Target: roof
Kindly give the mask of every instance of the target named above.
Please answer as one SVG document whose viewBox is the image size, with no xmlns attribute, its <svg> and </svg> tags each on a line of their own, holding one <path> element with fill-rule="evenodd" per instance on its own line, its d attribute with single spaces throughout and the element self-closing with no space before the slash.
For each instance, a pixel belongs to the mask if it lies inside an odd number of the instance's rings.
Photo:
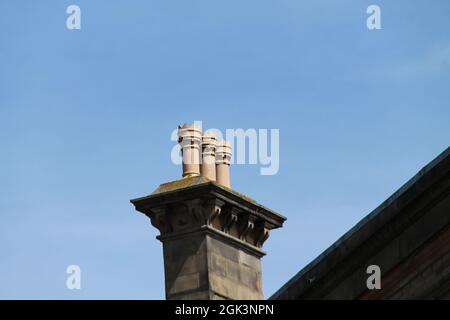
<svg viewBox="0 0 450 320">
<path fill-rule="evenodd" d="M 418 201 L 419 197 L 424 198 L 426 193 L 427 200 L 448 197 L 448 182 L 450 174 L 450 148 L 448 148 L 421 170 L 390 197 L 364 218 L 345 234 L 280 288 L 270 299 L 288 299 L 304 297 L 316 284 L 335 271 L 337 267 L 346 268 L 342 265 L 354 259 L 356 255 L 369 248 L 374 252 L 389 241 L 412 221 L 419 218 L 412 216 L 411 204 Z M 450 220 L 447 213 L 440 223 L 445 225 Z M 401 219 L 402 223 L 398 223 Z"/>
</svg>

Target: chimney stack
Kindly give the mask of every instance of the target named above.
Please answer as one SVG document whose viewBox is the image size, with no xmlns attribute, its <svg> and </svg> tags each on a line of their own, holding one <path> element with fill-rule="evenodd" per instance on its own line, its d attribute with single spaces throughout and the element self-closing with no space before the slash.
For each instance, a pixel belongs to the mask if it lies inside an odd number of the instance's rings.
<svg viewBox="0 0 450 320">
<path fill-rule="evenodd" d="M 177 130 L 182 150 L 183 162 L 183 179 L 162 184 L 153 192 L 147 196 L 131 200 L 137 211 L 144 213 L 160 232 L 158 238 L 163 245 L 166 299 L 200 299 L 204 300 L 221 299 L 263 299 L 261 267 L 261 258 L 265 255 L 263 244 L 268 239 L 270 230 L 281 227 L 286 218 L 256 202 L 252 199 L 229 188 L 230 184 L 229 168 L 231 156 L 231 148 L 229 142 L 221 142 L 216 146 L 215 136 L 209 133 L 201 133 L 200 129 L 194 125 L 183 125 Z M 203 159 L 200 167 L 200 155 Z"/>
<path fill-rule="evenodd" d="M 230 189 L 230 172 L 231 150 L 231 144 L 227 141 L 222 141 L 218 143 L 216 151 L 216 182 Z"/>
<path fill-rule="evenodd" d="M 201 176 L 212 181 L 216 181 L 216 135 L 212 132 L 203 132 L 202 141 L 202 160 L 200 169 L 201 173 Z"/>
<path fill-rule="evenodd" d="M 183 163 L 183 177 L 192 177 L 200 175 L 200 151 L 202 138 L 202 134 L 200 129 L 194 124 L 185 124 L 178 127 L 178 141 L 180 144 Z"/>
</svg>

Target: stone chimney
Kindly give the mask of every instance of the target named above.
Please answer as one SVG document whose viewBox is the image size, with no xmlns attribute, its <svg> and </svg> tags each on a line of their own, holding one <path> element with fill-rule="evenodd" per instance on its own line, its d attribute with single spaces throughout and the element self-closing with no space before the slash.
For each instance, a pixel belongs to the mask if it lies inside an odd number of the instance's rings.
<svg viewBox="0 0 450 320">
<path fill-rule="evenodd" d="M 152 225 L 160 231 L 158 238 L 163 245 L 166 299 L 263 299 L 261 279 L 261 259 L 265 254 L 262 246 L 269 236 L 270 230 L 281 227 L 286 218 L 259 204 L 252 199 L 229 188 L 229 170 L 231 151 L 229 143 L 220 143 L 214 151 L 215 136 L 203 133 L 203 142 L 200 130 L 192 125 L 184 125 L 178 129 L 183 158 L 183 179 L 162 184 L 151 195 L 131 200 L 137 210 L 149 217 Z M 198 162 L 201 153 L 203 157 L 201 171 Z M 216 160 L 215 166 L 217 171 L 212 170 L 213 166 L 212 159 Z M 214 174 L 218 179 L 214 183 Z"/>
</svg>

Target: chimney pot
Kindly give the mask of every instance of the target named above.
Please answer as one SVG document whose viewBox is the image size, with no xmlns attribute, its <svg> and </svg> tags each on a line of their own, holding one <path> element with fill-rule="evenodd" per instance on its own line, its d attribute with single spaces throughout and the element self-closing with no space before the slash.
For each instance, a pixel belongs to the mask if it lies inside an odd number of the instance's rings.
<svg viewBox="0 0 450 320">
<path fill-rule="evenodd" d="M 230 172 L 231 150 L 231 144 L 227 141 L 222 141 L 217 144 L 216 155 L 216 182 L 226 187 L 230 188 Z"/>
<path fill-rule="evenodd" d="M 194 124 L 185 124 L 178 127 L 178 133 L 179 141 L 181 148 L 182 157 L 183 163 L 183 177 L 191 177 L 200 175 L 200 148 L 201 144 L 202 136 L 201 130 Z"/>
<path fill-rule="evenodd" d="M 216 181 L 216 166 L 215 162 L 216 150 L 216 135 L 212 132 L 203 132 L 202 141 L 202 162 L 200 168 L 201 176 L 206 178 L 212 181 Z"/>
</svg>

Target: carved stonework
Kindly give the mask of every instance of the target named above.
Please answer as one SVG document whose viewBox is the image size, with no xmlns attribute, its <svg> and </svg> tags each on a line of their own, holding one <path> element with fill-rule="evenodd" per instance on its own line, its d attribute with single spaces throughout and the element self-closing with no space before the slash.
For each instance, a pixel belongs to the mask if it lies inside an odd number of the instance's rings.
<svg viewBox="0 0 450 320">
<path fill-rule="evenodd" d="M 246 197 L 210 182 L 196 185 L 169 193 L 158 193 L 131 201 L 136 205 L 136 209 L 146 214 L 151 220 L 152 225 L 158 229 L 163 237 L 182 232 L 194 231 L 201 228 L 209 228 L 216 231 L 220 234 L 224 234 L 257 248 L 261 248 L 269 236 L 270 230 L 281 226 L 285 218 L 253 202 L 249 201 Z M 189 183 L 188 179 L 175 183 Z"/>
<path fill-rule="evenodd" d="M 269 229 L 264 226 L 264 223 L 261 223 L 259 228 L 257 228 L 257 234 L 256 241 L 254 245 L 259 248 L 261 248 L 266 240 L 268 239 L 269 235 Z"/>
<path fill-rule="evenodd" d="M 206 200 L 194 199 L 177 204 L 171 204 L 151 209 L 149 216 L 151 220 L 152 225 L 160 231 L 161 235 L 165 235 L 197 227 L 208 226 L 221 231 L 259 248 L 261 248 L 263 244 L 267 239 L 269 235 L 269 229 L 265 226 L 265 222 L 261 218 L 244 211 L 237 207 L 226 203 L 219 199 L 210 199 Z"/>
<path fill-rule="evenodd" d="M 226 233 L 230 233 L 230 230 L 237 224 L 238 218 L 240 211 L 239 209 L 230 205 L 227 205 L 222 211 L 221 220 L 222 224 L 221 227 L 221 231 L 225 232 Z"/>
<path fill-rule="evenodd" d="M 256 218 L 248 214 L 242 219 L 241 218 L 240 228 L 239 239 L 250 242 L 247 240 L 247 236 L 253 231 Z"/>
</svg>

